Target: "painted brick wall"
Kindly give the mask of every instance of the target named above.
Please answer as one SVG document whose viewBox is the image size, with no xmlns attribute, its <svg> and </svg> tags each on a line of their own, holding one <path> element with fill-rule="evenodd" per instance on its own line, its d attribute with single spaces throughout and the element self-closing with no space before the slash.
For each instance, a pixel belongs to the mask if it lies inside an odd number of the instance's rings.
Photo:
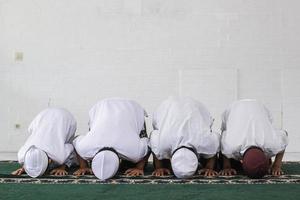
<svg viewBox="0 0 300 200">
<path fill-rule="evenodd" d="M 230 102 L 239 98 L 256 98 L 266 104 L 274 114 L 275 126 L 289 130 L 290 142 L 285 160 L 300 160 L 300 134 L 298 130 L 300 111 L 300 15 L 298 9 L 300 5 L 299 0 L 200 0 L 85 0 L 0 0 L 0 159 L 16 159 L 16 152 L 28 136 L 26 129 L 33 117 L 42 109 L 48 106 L 63 106 L 70 110 L 78 121 L 78 134 L 83 134 L 87 132 L 88 110 L 95 102 L 103 98 L 113 96 L 121 96 L 137 99 L 151 114 L 159 103 L 169 95 L 188 95 L 198 99 L 206 104 L 216 119 L 214 129 L 219 130 L 221 113 Z M 23 59 L 18 61 L 15 57 L 18 52 L 23 54 Z"/>
</svg>

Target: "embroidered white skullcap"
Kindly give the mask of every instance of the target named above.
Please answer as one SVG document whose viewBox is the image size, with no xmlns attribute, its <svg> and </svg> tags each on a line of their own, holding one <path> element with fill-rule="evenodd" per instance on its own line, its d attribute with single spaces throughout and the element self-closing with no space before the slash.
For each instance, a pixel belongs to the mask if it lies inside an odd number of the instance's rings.
<svg viewBox="0 0 300 200">
<path fill-rule="evenodd" d="M 114 152 L 110 150 L 103 150 L 105 151 L 101 151 L 95 155 L 92 161 L 92 170 L 95 176 L 101 180 L 102 181 L 106 180 L 114 176 L 117 172 L 119 167 L 119 163 L 120 163 L 118 155 Z"/>
<path fill-rule="evenodd" d="M 35 178 L 39 176 L 43 175 L 47 168 L 48 164 L 48 157 L 46 153 L 44 151 L 37 148 L 33 146 L 26 152 L 24 162 L 24 168 L 26 173 L 31 177 Z"/>
</svg>

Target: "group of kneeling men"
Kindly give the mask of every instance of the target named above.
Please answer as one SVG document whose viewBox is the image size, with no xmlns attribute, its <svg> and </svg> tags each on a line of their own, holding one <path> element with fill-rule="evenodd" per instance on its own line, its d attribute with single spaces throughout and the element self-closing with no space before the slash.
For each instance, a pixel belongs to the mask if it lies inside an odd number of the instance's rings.
<svg viewBox="0 0 300 200">
<path fill-rule="evenodd" d="M 283 155 L 288 142 L 287 133 L 281 130 L 276 130 L 272 124 L 272 118 L 265 106 L 255 100 L 240 100 L 232 103 L 225 111 L 222 116 L 221 134 L 211 130 L 214 120 L 206 107 L 196 100 L 186 97 L 168 97 L 157 109 L 153 115 L 153 131 L 147 136 L 145 121 L 146 112 L 139 104 L 132 100 L 119 98 L 104 99 L 92 107 L 89 113 L 89 130 L 87 134 L 75 137 L 76 127 L 76 121 L 69 111 L 59 108 L 48 108 L 37 115 L 28 128 L 30 136 L 18 152 L 18 160 L 22 167 L 11 174 L 18 175 L 25 173 L 32 177 L 42 176 L 46 172 L 60 176 L 68 174 L 67 169 L 73 165 L 80 166 L 73 175 L 93 174 L 102 181 L 114 177 L 118 171 L 122 170 L 127 176 L 136 176 L 143 175 L 145 166 L 151 153 L 153 157 L 154 170 L 153 175 L 158 176 L 168 175 L 172 173 L 179 178 L 189 178 L 198 173 L 208 177 L 219 175 L 228 176 L 235 175 L 238 169 L 251 178 L 260 178 L 269 173 L 275 176 L 279 176 L 283 173 L 281 169 Z M 275 156 L 273 164 L 271 157 Z"/>
</svg>

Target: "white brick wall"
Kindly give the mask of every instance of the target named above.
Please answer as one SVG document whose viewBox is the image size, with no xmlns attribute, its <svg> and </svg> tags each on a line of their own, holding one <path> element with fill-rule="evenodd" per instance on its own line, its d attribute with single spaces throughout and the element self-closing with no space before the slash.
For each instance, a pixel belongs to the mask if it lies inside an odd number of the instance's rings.
<svg viewBox="0 0 300 200">
<path fill-rule="evenodd" d="M 300 93 L 299 89 L 300 85 L 300 69 L 284 69 L 283 72 L 282 91 L 283 89 L 283 102 L 282 100 L 283 108 L 283 127 L 288 130 L 289 136 L 289 145 L 286 152 L 290 152 L 292 159 L 300 160 L 299 155 L 300 148 L 299 150 L 300 139 L 299 124 L 300 120 L 299 115 L 300 117 Z"/>
<path fill-rule="evenodd" d="M 26 130 L 29 123 L 38 112 L 49 105 L 64 106 L 74 113 L 78 122 L 78 134 L 83 134 L 87 131 L 88 110 L 96 101 L 109 96 L 123 96 L 136 99 L 151 113 L 160 102 L 169 95 L 179 94 L 193 96 L 206 104 L 216 119 L 214 129 L 219 131 L 221 111 L 233 100 L 239 98 L 257 98 L 268 106 L 274 115 L 275 125 L 288 130 L 290 141 L 285 160 L 300 160 L 300 134 L 297 126 L 300 113 L 300 37 L 300 15 L 298 9 L 300 5 L 299 0 L 262 0 L 258 1 L 248 0 L 124 0 L 62 0 L 58 1 L 46 0 L 0 0 L 0 159 L 15 159 L 15 153 L 27 137 Z M 14 61 L 15 52 L 24 52 L 23 61 Z M 20 124 L 20 128 L 16 128 L 15 124 Z"/>
</svg>

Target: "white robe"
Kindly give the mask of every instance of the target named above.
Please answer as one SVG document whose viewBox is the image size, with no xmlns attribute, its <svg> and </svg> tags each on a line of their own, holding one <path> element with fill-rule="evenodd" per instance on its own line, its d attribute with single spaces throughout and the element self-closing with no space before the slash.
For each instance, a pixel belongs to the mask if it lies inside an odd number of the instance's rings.
<svg viewBox="0 0 300 200">
<path fill-rule="evenodd" d="M 86 135 L 77 137 L 73 143 L 78 154 L 84 159 L 89 160 L 93 158 L 102 148 L 107 147 L 114 148 L 122 159 L 125 159 L 135 163 L 144 158 L 148 152 L 148 138 L 140 138 L 140 132 L 144 129 L 145 111 L 139 104 L 132 100 L 117 98 L 109 98 L 111 99 L 106 99 L 99 102 L 94 106 L 92 108 L 89 113 L 90 120 L 89 122 L 90 130 Z"/>
<path fill-rule="evenodd" d="M 74 149 L 72 143 L 75 134 L 76 128 L 76 121 L 72 114 L 68 111 L 64 109 L 60 108 L 47 108 L 38 114 L 34 119 L 30 125 L 28 129 L 30 135 L 23 146 L 21 148 L 18 153 L 18 159 L 19 163 L 24 163 L 24 158 L 26 153 L 30 147 L 34 146 L 46 152 L 49 158 L 60 165 L 65 163 L 73 151 Z"/>
<path fill-rule="evenodd" d="M 185 146 L 193 148 L 201 155 L 205 158 L 209 158 L 214 156 L 219 151 L 220 135 L 212 131 L 211 127 L 214 121 L 209 112 L 204 105 L 199 102 L 187 97 L 170 97 L 160 105 L 153 116 L 153 124 L 154 130 L 151 134 L 150 139 L 150 145 L 153 152 L 159 160 L 164 159 L 170 159 L 174 151 L 181 146 Z"/>
<path fill-rule="evenodd" d="M 260 103 L 255 100 L 250 100 L 246 99 L 244 100 L 240 100 L 233 103 L 231 105 L 223 114 L 222 118 L 222 122 L 221 151 L 226 157 L 231 158 L 238 160 L 242 158 L 243 154 L 249 147 L 254 146 L 260 147 L 265 153 L 267 157 L 271 157 L 284 150 L 288 143 L 287 133 L 282 130 L 277 130 L 273 127 L 272 122 L 272 117 L 269 111 L 264 105 Z"/>
</svg>

